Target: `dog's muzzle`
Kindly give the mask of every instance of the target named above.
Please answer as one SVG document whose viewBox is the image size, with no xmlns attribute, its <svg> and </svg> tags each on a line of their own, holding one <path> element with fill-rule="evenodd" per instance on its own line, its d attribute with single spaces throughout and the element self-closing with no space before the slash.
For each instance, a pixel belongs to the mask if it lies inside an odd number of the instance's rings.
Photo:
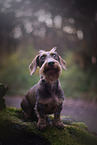
<svg viewBox="0 0 97 145">
<path fill-rule="evenodd" d="M 45 61 L 45 62 L 40 69 L 40 74 L 46 77 L 44 78 L 48 81 L 54 81 L 58 79 L 62 71 L 62 69 L 60 63 L 56 60 L 49 60 Z"/>
</svg>

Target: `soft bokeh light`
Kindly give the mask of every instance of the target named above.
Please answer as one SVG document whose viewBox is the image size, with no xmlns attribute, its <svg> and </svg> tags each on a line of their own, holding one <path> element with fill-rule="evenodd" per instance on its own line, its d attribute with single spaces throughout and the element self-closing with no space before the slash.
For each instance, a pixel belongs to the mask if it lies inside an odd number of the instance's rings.
<svg viewBox="0 0 97 145">
<path fill-rule="evenodd" d="M 14 34 L 14 38 L 17 39 L 21 37 L 22 37 L 22 32 L 20 27 L 18 25 L 16 28 L 15 27 L 13 32 Z"/>
<path fill-rule="evenodd" d="M 56 28 L 61 28 L 62 22 L 62 17 L 59 15 L 57 15 L 54 19 L 54 23 Z"/>
<path fill-rule="evenodd" d="M 77 34 L 78 39 L 82 40 L 84 36 L 82 31 L 80 29 L 79 31 L 78 29 Z"/>
</svg>

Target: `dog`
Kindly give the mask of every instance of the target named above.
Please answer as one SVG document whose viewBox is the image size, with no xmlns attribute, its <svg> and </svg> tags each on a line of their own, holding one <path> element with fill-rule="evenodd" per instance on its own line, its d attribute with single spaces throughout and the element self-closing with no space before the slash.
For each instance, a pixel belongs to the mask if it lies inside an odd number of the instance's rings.
<svg viewBox="0 0 97 145">
<path fill-rule="evenodd" d="M 21 107 L 23 110 L 25 118 L 30 118 L 34 119 L 36 116 L 37 114 L 38 120 L 37 127 L 40 131 L 44 131 L 46 128 L 47 124 L 46 119 L 47 115 L 55 113 L 54 114 L 54 125 L 58 128 L 63 129 L 64 127 L 63 123 L 60 118 L 60 114 L 62 109 L 62 105 L 64 100 L 64 93 L 59 80 L 59 76 L 60 76 L 62 72 L 62 67 L 65 71 L 66 69 L 66 61 L 62 59 L 60 55 L 56 52 L 56 46 L 49 51 L 40 50 L 39 54 L 37 55 L 29 66 L 31 76 L 36 70 L 38 66 L 39 68 L 40 78 L 39 82 L 30 89 L 27 93 L 23 99 L 21 103 Z"/>
</svg>

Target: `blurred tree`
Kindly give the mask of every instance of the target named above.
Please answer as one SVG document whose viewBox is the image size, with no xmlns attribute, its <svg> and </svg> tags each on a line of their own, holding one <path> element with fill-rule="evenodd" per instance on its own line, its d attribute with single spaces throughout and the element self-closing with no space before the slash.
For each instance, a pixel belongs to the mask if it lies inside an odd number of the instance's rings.
<svg viewBox="0 0 97 145">
<path fill-rule="evenodd" d="M 14 45 L 15 48 L 15 38 L 14 40 L 11 34 L 14 27 L 14 23 L 12 22 L 14 22 L 14 18 L 12 13 L 8 14 L 1 14 L 0 12 L 0 51 L 1 49 L 0 53 L 2 53 L 2 50 L 5 54 L 7 50 L 8 54 L 11 50 Z"/>
<path fill-rule="evenodd" d="M 61 49 L 57 51 L 60 51 L 63 55 L 63 49 L 64 47 L 64 51 L 70 50 L 74 51 L 76 55 L 75 59 L 82 68 L 89 68 L 90 66 L 96 68 L 97 62 L 97 51 L 96 47 L 97 43 L 96 39 L 97 35 L 97 3 L 96 1 L 86 0 L 68 0 L 70 1 L 65 0 L 55 1 L 57 0 L 49 1 L 51 0 L 44 1 L 46 0 L 36 0 L 38 1 L 30 0 L 16 0 L 12 1 L 6 0 L 5 1 L 1 0 L 0 3 L 0 48 L 4 52 L 4 54 L 6 49 L 9 53 L 12 49 L 12 48 L 16 49 L 17 43 L 22 47 L 26 47 L 30 44 L 31 46 L 32 44 L 38 49 L 45 49 L 50 48 L 56 45 Z"/>
<path fill-rule="evenodd" d="M 77 11 L 78 11 L 79 16 L 76 20 L 80 22 L 77 24 L 77 28 L 79 23 L 80 25 L 78 26 L 82 27 L 84 34 L 84 40 L 80 46 L 81 46 L 81 48 L 78 54 L 79 59 L 76 59 L 80 61 L 81 66 L 87 70 L 87 68 L 90 68 L 94 70 L 94 69 L 97 70 L 97 48 L 96 50 L 97 44 L 97 39 L 96 41 L 97 37 L 97 1 L 85 0 L 76 0 Z"/>
</svg>

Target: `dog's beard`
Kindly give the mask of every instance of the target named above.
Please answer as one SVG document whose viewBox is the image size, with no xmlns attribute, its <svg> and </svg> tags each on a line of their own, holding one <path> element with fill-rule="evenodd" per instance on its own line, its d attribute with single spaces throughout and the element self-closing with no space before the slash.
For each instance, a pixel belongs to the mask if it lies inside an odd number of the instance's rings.
<svg viewBox="0 0 97 145">
<path fill-rule="evenodd" d="M 48 70 L 45 74 L 45 79 L 48 81 L 54 81 L 58 79 L 59 77 L 59 72 L 55 69 L 50 69 L 52 70 Z"/>
<path fill-rule="evenodd" d="M 41 75 L 45 76 L 45 79 L 48 81 L 56 81 L 59 77 L 62 71 L 61 65 L 59 63 L 55 63 L 53 67 L 52 65 L 51 67 L 46 64 L 42 67 L 40 71 Z"/>
</svg>

